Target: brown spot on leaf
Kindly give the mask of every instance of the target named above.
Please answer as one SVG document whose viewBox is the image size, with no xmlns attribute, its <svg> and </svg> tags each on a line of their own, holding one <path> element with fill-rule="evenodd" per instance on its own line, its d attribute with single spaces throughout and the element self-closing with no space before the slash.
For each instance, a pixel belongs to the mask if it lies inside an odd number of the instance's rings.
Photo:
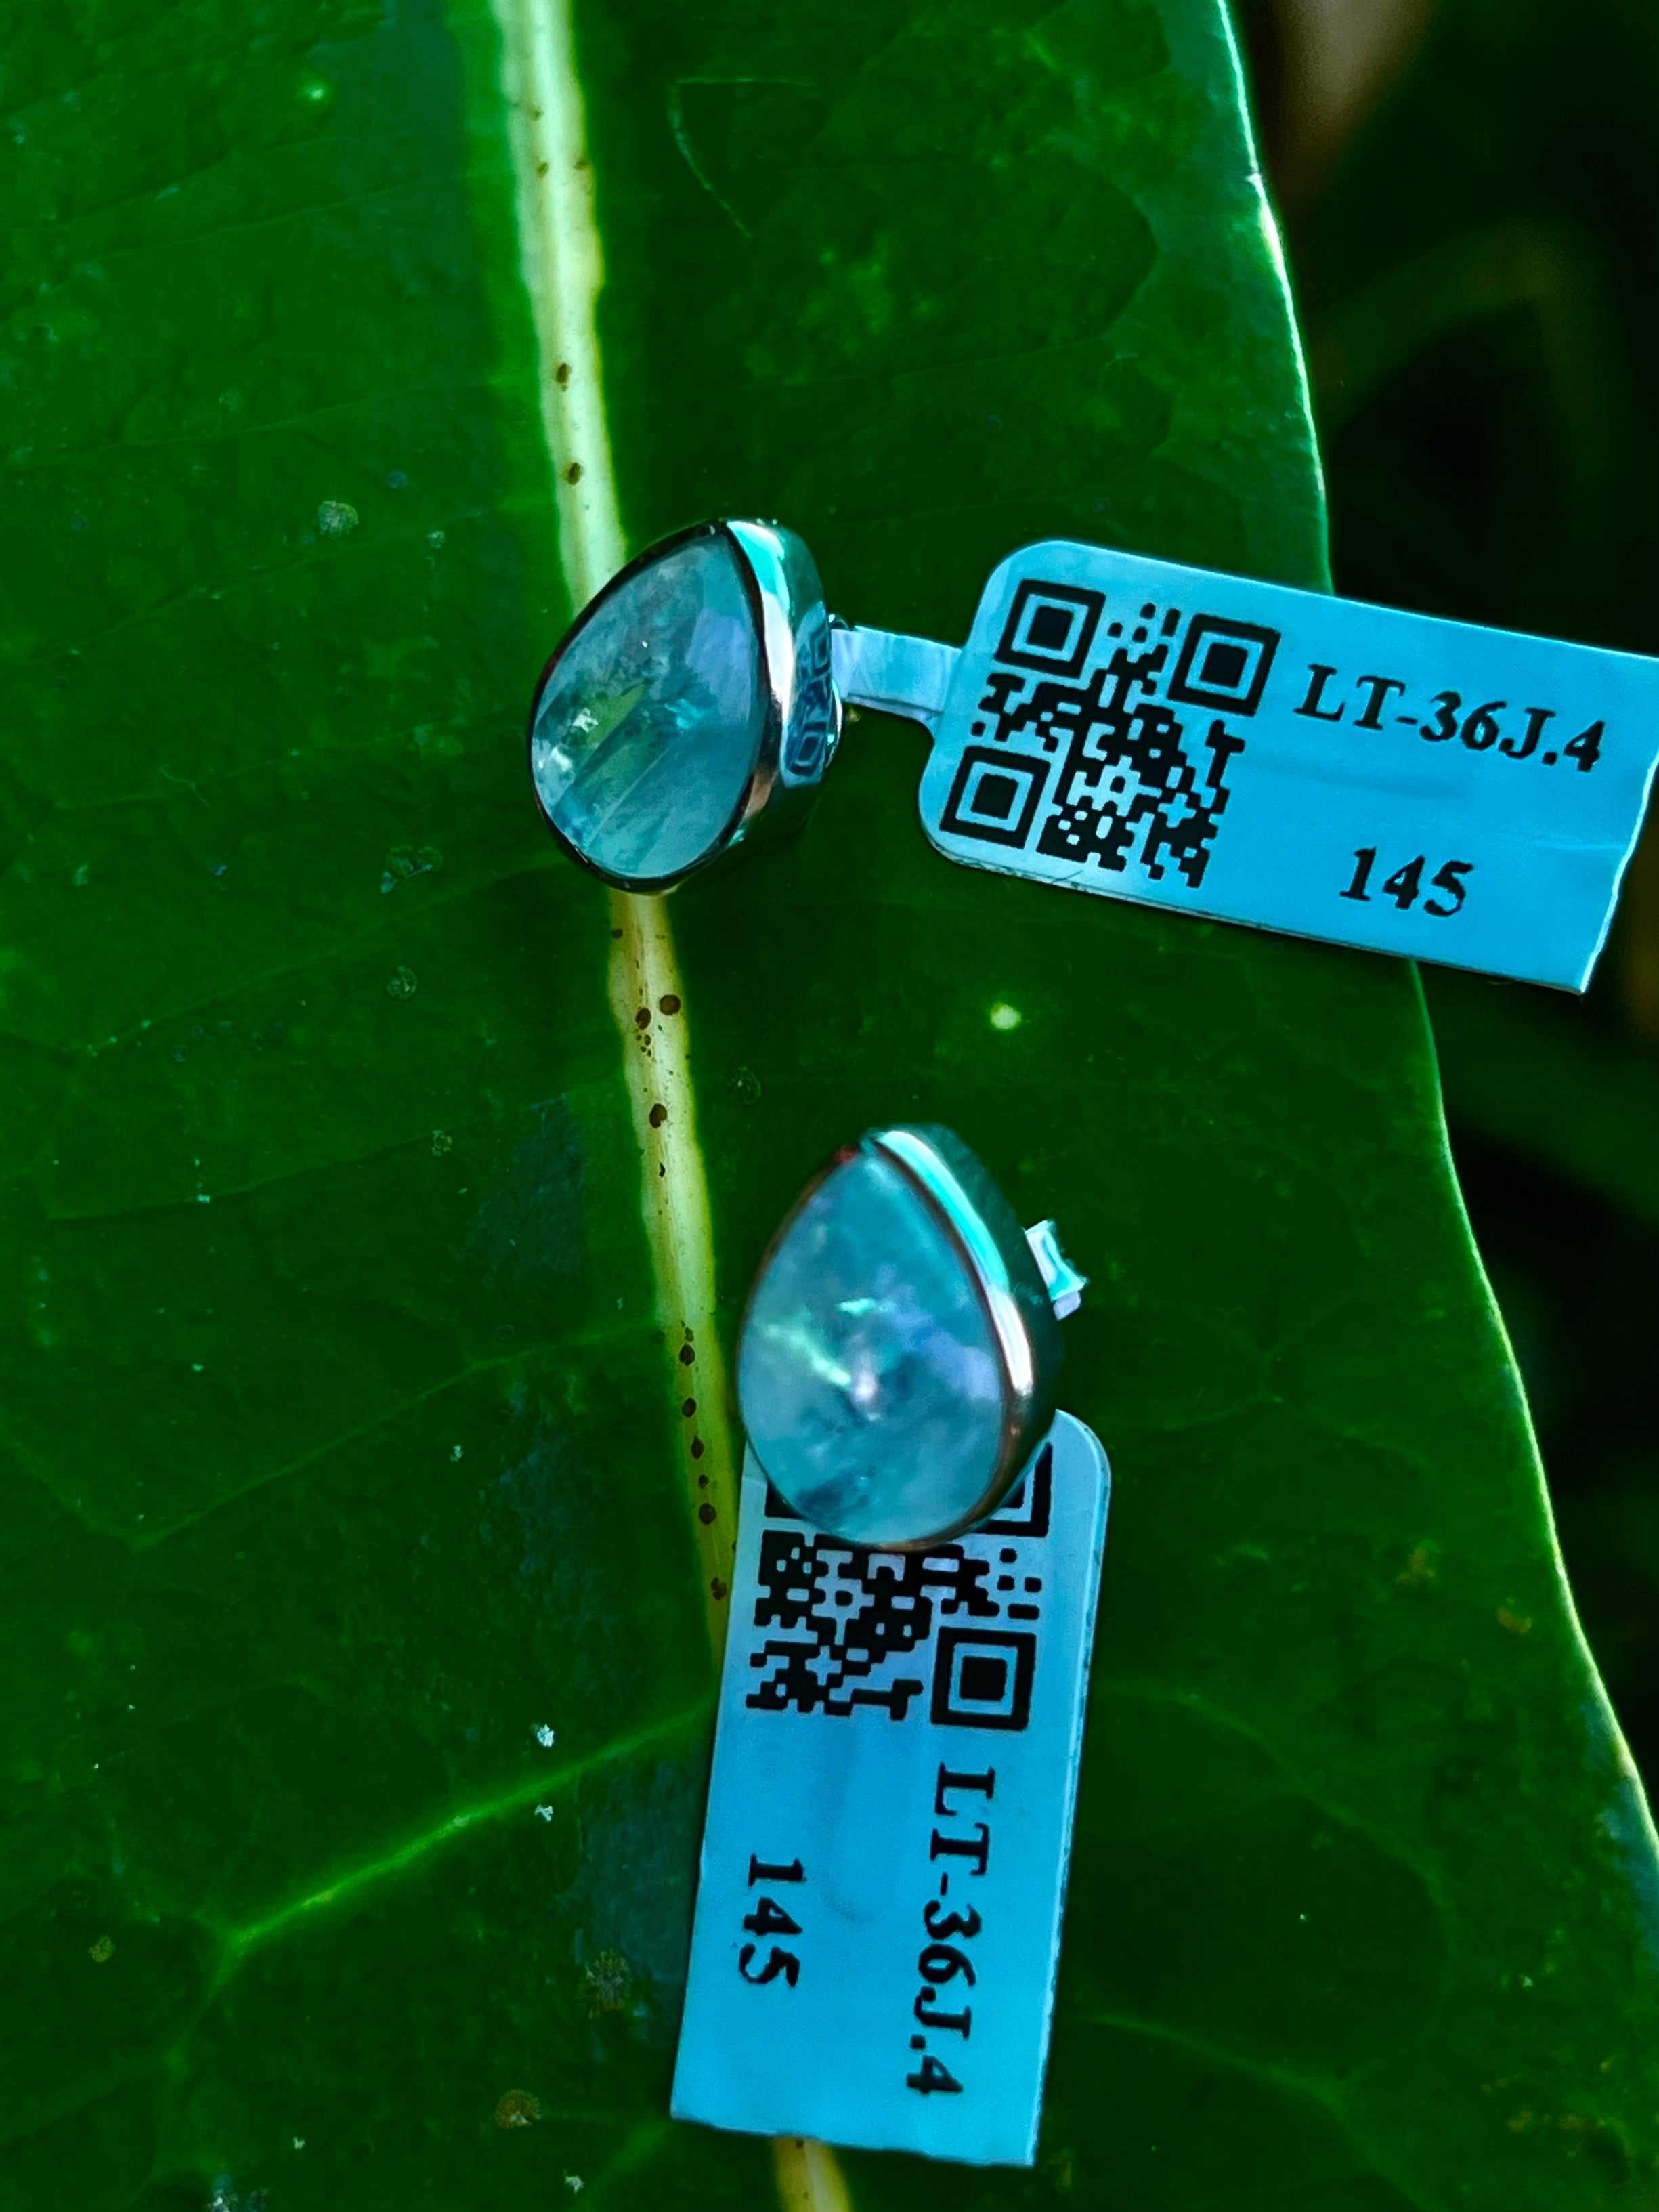
<svg viewBox="0 0 1659 2212">
<path fill-rule="evenodd" d="M 574 485 L 580 481 L 583 472 L 581 465 L 578 462 L 573 461 L 568 467 L 564 473 L 567 483 Z"/>
<path fill-rule="evenodd" d="M 695 1459 L 700 1459 L 703 1455 L 705 1447 L 702 1438 L 694 1438 L 690 1447 L 691 1456 Z"/>
<path fill-rule="evenodd" d="M 1525 1635 L 1534 1624 L 1531 1617 L 1519 1615 L 1504 1607 L 1499 1607 L 1495 1614 L 1498 1623 L 1507 1631 L 1516 1635 Z"/>
<path fill-rule="evenodd" d="M 650 1027 L 651 1015 L 648 1007 L 641 1007 L 636 1012 L 635 1018 L 636 1027 L 642 1030 Z"/>
<path fill-rule="evenodd" d="M 690 1418 L 694 1416 L 697 1409 L 696 1398 L 688 1397 L 683 1403 L 681 1411 L 684 1417 Z"/>
<path fill-rule="evenodd" d="M 698 1519 L 705 1526 L 712 1523 L 717 1518 L 715 1507 L 710 1503 L 705 1502 L 698 1506 Z"/>
<path fill-rule="evenodd" d="M 567 386 L 569 380 L 571 373 L 570 366 L 568 362 L 561 362 L 556 366 L 555 372 L 555 383 L 561 387 Z"/>
<path fill-rule="evenodd" d="M 542 2117 L 538 2100 L 530 2093 L 520 2090 L 509 2090 L 501 2098 L 495 2110 L 495 2124 L 504 2130 L 527 2127 Z"/>
<path fill-rule="evenodd" d="M 665 994 L 659 1000 L 659 1012 L 666 1016 L 674 1016 L 681 1011 L 682 1001 L 676 994 Z"/>
<path fill-rule="evenodd" d="M 538 177 L 544 176 L 550 172 L 550 164 L 544 161 L 537 164 L 537 173 Z"/>
<path fill-rule="evenodd" d="M 717 1601 L 722 1601 L 729 1595 L 729 1586 L 722 1578 L 716 1577 L 711 1579 L 710 1587 L 711 1594 Z"/>
<path fill-rule="evenodd" d="M 659 1103 L 653 1105 L 648 1118 L 650 1125 L 653 1128 L 659 1128 L 667 1118 L 667 1109 L 665 1104 Z"/>
<path fill-rule="evenodd" d="M 696 1355 L 693 1346 L 688 1343 L 682 1346 L 678 1354 L 679 1360 L 682 1364 L 690 1365 L 695 1362 Z"/>
<path fill-rule="evenodd" d="M 106 1935 L 100 1935 L 89 1948 L 88 1955 L 94 1963 L 106 1963 L 112 1954 L 115 1948 L 112 1939 Z"/>
</svg>

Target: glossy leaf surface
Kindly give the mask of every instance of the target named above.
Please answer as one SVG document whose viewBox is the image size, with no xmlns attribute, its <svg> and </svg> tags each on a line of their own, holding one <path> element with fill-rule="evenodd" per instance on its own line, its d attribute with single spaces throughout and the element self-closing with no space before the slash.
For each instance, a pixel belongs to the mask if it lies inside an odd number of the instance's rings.
<svg viewBox="0 0 1659 2212">
<path fill-rule="evenodd" d="M 544 841 L 523 775 L 522 707 L 570 608 L 520 261 L 499 27 L 480 10 L 280 0 L 265 12 L 112 4 L 10 20 L 4 757 L 7 1250 L 3 2191 L 21 2207 L 544 2205 L 571 2180 L 616 2205 L 771 2203 L 768 2150 L 665 2119 L 713 1685 L 681 1401 L 670 1397 L 623 1034 L 689 1033 L 726 1346 L 769 1231 L 826 1152 L 872 1123 L 938 1119 L 962 1131 L 1027 1219 L 1054 1212 L 1094 1290 L 1069 1330 L 1064 1401 L 1108 1442 L 1118 1480 L 1042 2161 L 1034 2178 L 849 2157 L 860 2207 L 1097 2201 L 1142 2212 L 1289 2202 L 1333 2212 L 1481 2201 L 1577 2208 L 1655 2200 L 1651 1836 L 1570 1620 L 1518 1390 L 1449 1182 L 1417 988 L 1401 966 L 1050 893 L 951 867 L 926 849 L 913 810 L 921 733 L 870 717 L 851 729 L 805 836 L 672 902 L 685 1001 L 611 1008 L 611 908 Z M 1298 582 L 1319 579 L 1322 523 L 1284 298 L 1251 177 L 1229 43 L 1208 0 L 1022 9 L 628 4 L 575 22 L 606 280 L 599 322 L 617 500 L 634 544 L 710 512 L 775 514 L 805 532 L 846 616 L 957 638 L 993 562 L 1039 534 L 1078 534 Z"/>
</svg>

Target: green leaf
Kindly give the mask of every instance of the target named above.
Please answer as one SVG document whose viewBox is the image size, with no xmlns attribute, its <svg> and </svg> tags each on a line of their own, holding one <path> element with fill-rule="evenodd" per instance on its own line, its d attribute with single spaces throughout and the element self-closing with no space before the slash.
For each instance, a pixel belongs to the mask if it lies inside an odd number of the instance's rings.
<svg viewBox="0 0 1659 2212">
<path fill-rule="evenodd" d="M 8 1265 L 0 2177 L 19 2207 L 543 2205 L 576 2182 L 618 2206 L 775 2202 L 768 2147 L 665 2120 L 708 1736 L 732 1449 L 720 1371 L 764 1240 L 824 1152 L 877 1120 L 940 1118 L 977 1148 L 1027 1218 L 1054 1212 L 1094 1288 L 1070 1331 L 1064 1400 L 1107 1440 L 1118 1477 L 1042 2159 L 1035 2179 L 848 2155 L 856 2205 L 1090 2201 L 1134 2208 L 1646 2205 L 1656 2198 L 1653 1832 L 1571 1615 L 1517 1384 L 1450 1182 L 1418 989 L 1405 967 L 994 880 L 938 860 L 915 820 L 921 732 L 870 716 L 851 729 L 807 834 L 660 908 L 610 903 L 548 848 L 524 787 L 521 714 L 539 659 L 621 547 L 708 512 L 778 514 L 806 533 L 848 617 L 960 637 L 988 567 L 1020 541 L 1063 532 L 1303 582 L 1323 574 L 1317 483 L 1279 266 L 1253 174 L 1226 26 L 1210 2 L 581 7 L 570 71 L 551 8 L 276 0 L 264 11 L 108 5 L 11 18 L 4 753 Z M 590 185 L 605 263 L 595 327 L 583 246 Z"/>
</svg>

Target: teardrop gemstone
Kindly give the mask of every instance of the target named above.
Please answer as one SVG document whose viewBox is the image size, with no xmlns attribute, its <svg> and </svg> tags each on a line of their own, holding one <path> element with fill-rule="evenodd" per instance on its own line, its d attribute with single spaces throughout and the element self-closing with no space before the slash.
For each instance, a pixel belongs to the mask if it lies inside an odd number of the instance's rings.
<svg viewBox="0 0 1659 2212">
<path fill-rule="evenodd" d="M 1003 1363 L 979 1287 L 942 1222 L 913 1183 L 878 1152 L 865 1148 L 842 1162 L 811 1191 L 783 1234 L 751 1298 L 739 1353 L 738 1395 L 747 1439 L 771 1481 L 795 1510 L 823 1528 L 860 1543 L 906 1543 L 963 1525 L 982 1506 L 1000 1460 L 1006 1410 Z"/>
<path fill-rule="evenodd" d="M 648 885 L 682 875 L 719 847 L 742 805 L 758 759 L 765 721 L 760 648 L 738 556 L 723 536 L 713 535 L 686 541 L 640 571 L 599 604 L 571 639 L 551 671 L 537 706 L 531 737 L 531 769 L 539 802 L 551 823 L 581 856 L 612 877 Z"/>
</svg>

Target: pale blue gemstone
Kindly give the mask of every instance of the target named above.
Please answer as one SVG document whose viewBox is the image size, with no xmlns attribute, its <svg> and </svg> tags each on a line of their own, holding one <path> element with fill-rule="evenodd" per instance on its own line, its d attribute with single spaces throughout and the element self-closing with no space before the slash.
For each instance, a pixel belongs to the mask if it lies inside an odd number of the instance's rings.
<svg viewBox="0 0 1659 2212">
<path fill-rule="evenodd" d="M 908 1179 L 881 1157 L 861 1150 L 823 1180 L 792 1224 L 753 1295 L 740 1349 L 738 1385 L 742 1419 L 755 1455 L 787 1502 L 821 1528 L 863 1543 L 913 1542 L 964 1522 L 983 1502 L 1000 1459 L 1005 1410 L 1002 1367 L 990 1321 L 974 1283 L 942 1224 Z"/>
<path fill-rule="evenodd" d="M 692 540 L 639 573 L 599 609 L 562 654 L 539 702 L 532 733 L 531 765 L 538 796 L 551 822 L 577 850 L 610 874 L 647 883 L 679 875 L 717 846 L 740 806 L 758 757 L 764 722 L 759 653 L 753 617 L 736 553 L 722 538 Z"/>
</svg>

